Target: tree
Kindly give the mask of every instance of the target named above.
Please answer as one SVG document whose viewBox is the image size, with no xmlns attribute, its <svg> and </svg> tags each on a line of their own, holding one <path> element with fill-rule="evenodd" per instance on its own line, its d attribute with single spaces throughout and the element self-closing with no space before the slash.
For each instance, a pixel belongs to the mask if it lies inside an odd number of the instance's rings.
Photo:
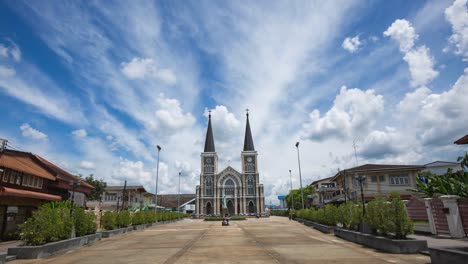
<svg viewBox="0 0 468 264">
<path fill-rule="evenodd" d="M 94 200 L 101 201 L 102 199 L 102 195 L 105 191 L 106 186 L 107 188 L 107 183 L 102 180 L 95 179 L 93 174 L 91 174 L 85 178 L 85 181 L 89 184 L 95 187 L 87 197 L 88 200 Z"/>
<path fill-rule="evenodd" d="M 292 192 L 294 203 L 294 204 L 292 208 L 298 210 L 302 208 L 301 195 L 301 189 L 293 189 Z M 315 192 L 315 188 L 312 186 L 307 186 L 302 188 L 304 197 L 304 203 L 306 203 L 307 199 L 307 195 L 310 195 L 314 193 Z M 291 190 L 288 195 L 286 195 L 285 199 L 287 203 L 288 208 L 291 208 Z"/>
<path fill-rule="evenodd" d="M 462 167 L 465 171 L 468 171 L 468 152 L 467 153 L 466 151 L 464 155 L 457 158 L 457 161 L 460 162 L 460 163 Z"/>
</svg>

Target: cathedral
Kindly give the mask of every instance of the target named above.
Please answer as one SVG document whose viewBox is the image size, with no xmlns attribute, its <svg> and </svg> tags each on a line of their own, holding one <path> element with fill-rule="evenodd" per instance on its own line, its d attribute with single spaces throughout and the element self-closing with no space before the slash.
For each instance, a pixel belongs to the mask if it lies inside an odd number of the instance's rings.
<svg viewBox="0 0 468 264">
<path fill-rule="evenodd" d="M 263 184 L 260 185 L 257 160 L 257 151 L 255 151 L 254 145 L 249 122 L 249 115 L 247 111 L 246 118 L 246 126 L 243 151 L 241 153 L 241 172 L 229 166 L 218 173 L 218 158 L 215 147 L 211 122 L 211 112 L 209 116 L 204 150 L 201 154 L 201 164 L 200 185 L 196 185 L 196 217 L 208 215 L 222 215 L 223 209 L 228 211 L 230 215 L 265 215 L 264 193 Z"/>
</svg>

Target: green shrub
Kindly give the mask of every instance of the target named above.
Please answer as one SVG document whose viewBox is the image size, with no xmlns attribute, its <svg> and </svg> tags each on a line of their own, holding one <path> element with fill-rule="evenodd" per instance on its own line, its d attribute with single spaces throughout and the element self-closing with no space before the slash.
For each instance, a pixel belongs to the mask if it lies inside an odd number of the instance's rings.
<svg viewBox="0 0 468 264">
<path fill-rule="evenodd" d="M 75 225 L 75 229 L 76 235 L 77 237 L 95 233 L 96 232 L 96 228 L 95 215 L 93 212 L 86 212 L 81 208 L 75 208 L 73 212 L 73 214 Z"/>
<path fill-rule="evenodd" d="M 377 196 L 376 199 L 368 203 L 366 207 L 366 213 L 364 217 L 364 220 L 370 228 L 373 234 L 387 236 L 391 228 L 391 215 L 389 211 L 390 208 L 386 199 L 382 196 Z"/>
<path fill-rule="evenodd" d="M 132 218 L 130 212 L 126 210 L 122 210 L 117 213 L 116 218 L 117 223 L 115 224 L 120 228 L 122 228 L 130 226 L 132 222 Z"/>
<path fill-rule="evenodd" d="M 407 235 L 413 233 L 413 223 L 410 219 L 408 215 L 407 211 L 403 202 L 401 199 L 399 194 L 395 192 L 391 192 L 389 199 L 390 200 L 389 207 L 389 212 L 391 221 L 390 228 L 390 232 L 394 233 L 396 238 L 401 239 L 405 239 Z"/>
<path fill-rule="evenodd" d="M 341 223 L 344 229 L 357 230 L 359 224 L 362 218 L 362 206 L 354 204 L 353 202 L 349 201 L 348 202 L 339 206 L 337 212 L 337 222 Z"/>
<path fill-rule="evenodd" d="M 289 215 L 289 211 L 287 210 L 272 210 L 271 213 L 272 216 L 279 216 L 288 217 Z"/>
<path fill-rule="evenodd" d="M 132 225 L 140 225 L 145 223 L 145 217 L 143 212 L 142 211 L 138 211 L 138 212 L 133 213 L 132 218 Z"/>
<path fill-rule="evenodd" d="M 117 228 L 117 221 L 116 213 L 111 211 L 105 211 L 101 218 L 101 227 L 106 230 L 112 230 Z"/>
<path fill-rule="evenodd" d="M 55 202 L 42 205 L 39 209 L 33 212 L 33 216 L 24 223 L 19 226 L 18 230 L 20 239 L 25 242 L 26 245 L 40 245 L 70 238 L 72 229 L 72 218 L 70 215 L 70 207 L 71 205 L 69 201 L 65 201 L 61 202 Z M 76 235 L 81 236 L 95 232 L 96 228 L 94 218 L 94 214 L 90 213 L 86 213 L 82 208 L 74 207 L 73 212 L 75 223 Z"/>
</svg>

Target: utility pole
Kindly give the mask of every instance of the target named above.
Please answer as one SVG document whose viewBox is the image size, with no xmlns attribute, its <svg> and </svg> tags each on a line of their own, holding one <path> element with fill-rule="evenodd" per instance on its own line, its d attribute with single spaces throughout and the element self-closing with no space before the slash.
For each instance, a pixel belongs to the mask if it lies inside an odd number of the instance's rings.
<svg viewBox="0 0 468 264">
<path fill-rule="evenodd" d="M 366 211 L 365 208 L 365 203 L 363 189 L 363 182 L 365 182 L 366 178 L 366 176 L 360 175 L 355 175 L 355 179 L 358 181 L 359 181 L 361 193 L 361 197 L 363 209 L 363 216 L 364 216 Z"/>
<path fill-rule="evenodd" d="M 304 200 L 302 184 L 301 169 L 300 163 L 299 148 L 299 141 L 298 143 L 297 141 L 295 145 L 297 149 L 298 159 L 299 174 L 300 178 L 300 183 L 301 197 L 301 201 L 302 209 L 304 209 Z"/>
<path fill-rule="evenodd" d="M 291 170 L 289 170 L 290 178 L 290 189 L 291 201 L 291 205 L 289 213 L 289 218 L 291 221 L 292 216 L 291 211 L 294 207 L 294 202 L 292 188 L 292 181 Z"/>
<path fill-rule="evenodd" d="M 121 207 L 122 211 L 125 207 L 125 199 L 127 182 L 125 179 L 124 186 L 122 196 L 122 209 Z M 128 211 L 128 208 L 127 209 Z"/>
<path fill-rule="evenodd" d="M 157 201 L 158 195 L 157 197 L 158 193 L 158 184 L 159 168 L 159 159 L 161 148 L 158 144 L 157 147 L 158 152 L 157 165 L 157 173 L 156 177 L 155 192 L 155 213 L 157 213 Z"/>
<path fill-rule="evenodd" d="M 178 187 L 178 208 L 177 206 L 178 210 L 178 214 L 179 212 L 178 218 L 179 220 L 180 214 L 180 182 L 181 172 L 179 172 Z"/>
<path fill-rule="evenodd" d="M 344 190 L 345 204 L 347 201 L 347 194 L 346 179 L 346 170 L 344 170 Z"/>
</svg>

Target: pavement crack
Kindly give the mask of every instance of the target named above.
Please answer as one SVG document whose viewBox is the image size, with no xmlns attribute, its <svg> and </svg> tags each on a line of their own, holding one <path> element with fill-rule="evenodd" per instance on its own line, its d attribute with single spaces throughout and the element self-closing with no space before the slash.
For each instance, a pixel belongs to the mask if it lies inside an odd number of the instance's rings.
<svg viewBox="0 0 468 264">
<path fill-rule="evenodd" d="M 191 249 L 196 242 L 197 242 L 208 232 L 209 228 L 206 229 L 205 228 L 201 234 L 200 234 L 195 238 L 190 241 L 180 250 L 175 254 L 162 263 L 164 264 L 172 264 L 177 262 L 185 253 Z"/>
</svg>

